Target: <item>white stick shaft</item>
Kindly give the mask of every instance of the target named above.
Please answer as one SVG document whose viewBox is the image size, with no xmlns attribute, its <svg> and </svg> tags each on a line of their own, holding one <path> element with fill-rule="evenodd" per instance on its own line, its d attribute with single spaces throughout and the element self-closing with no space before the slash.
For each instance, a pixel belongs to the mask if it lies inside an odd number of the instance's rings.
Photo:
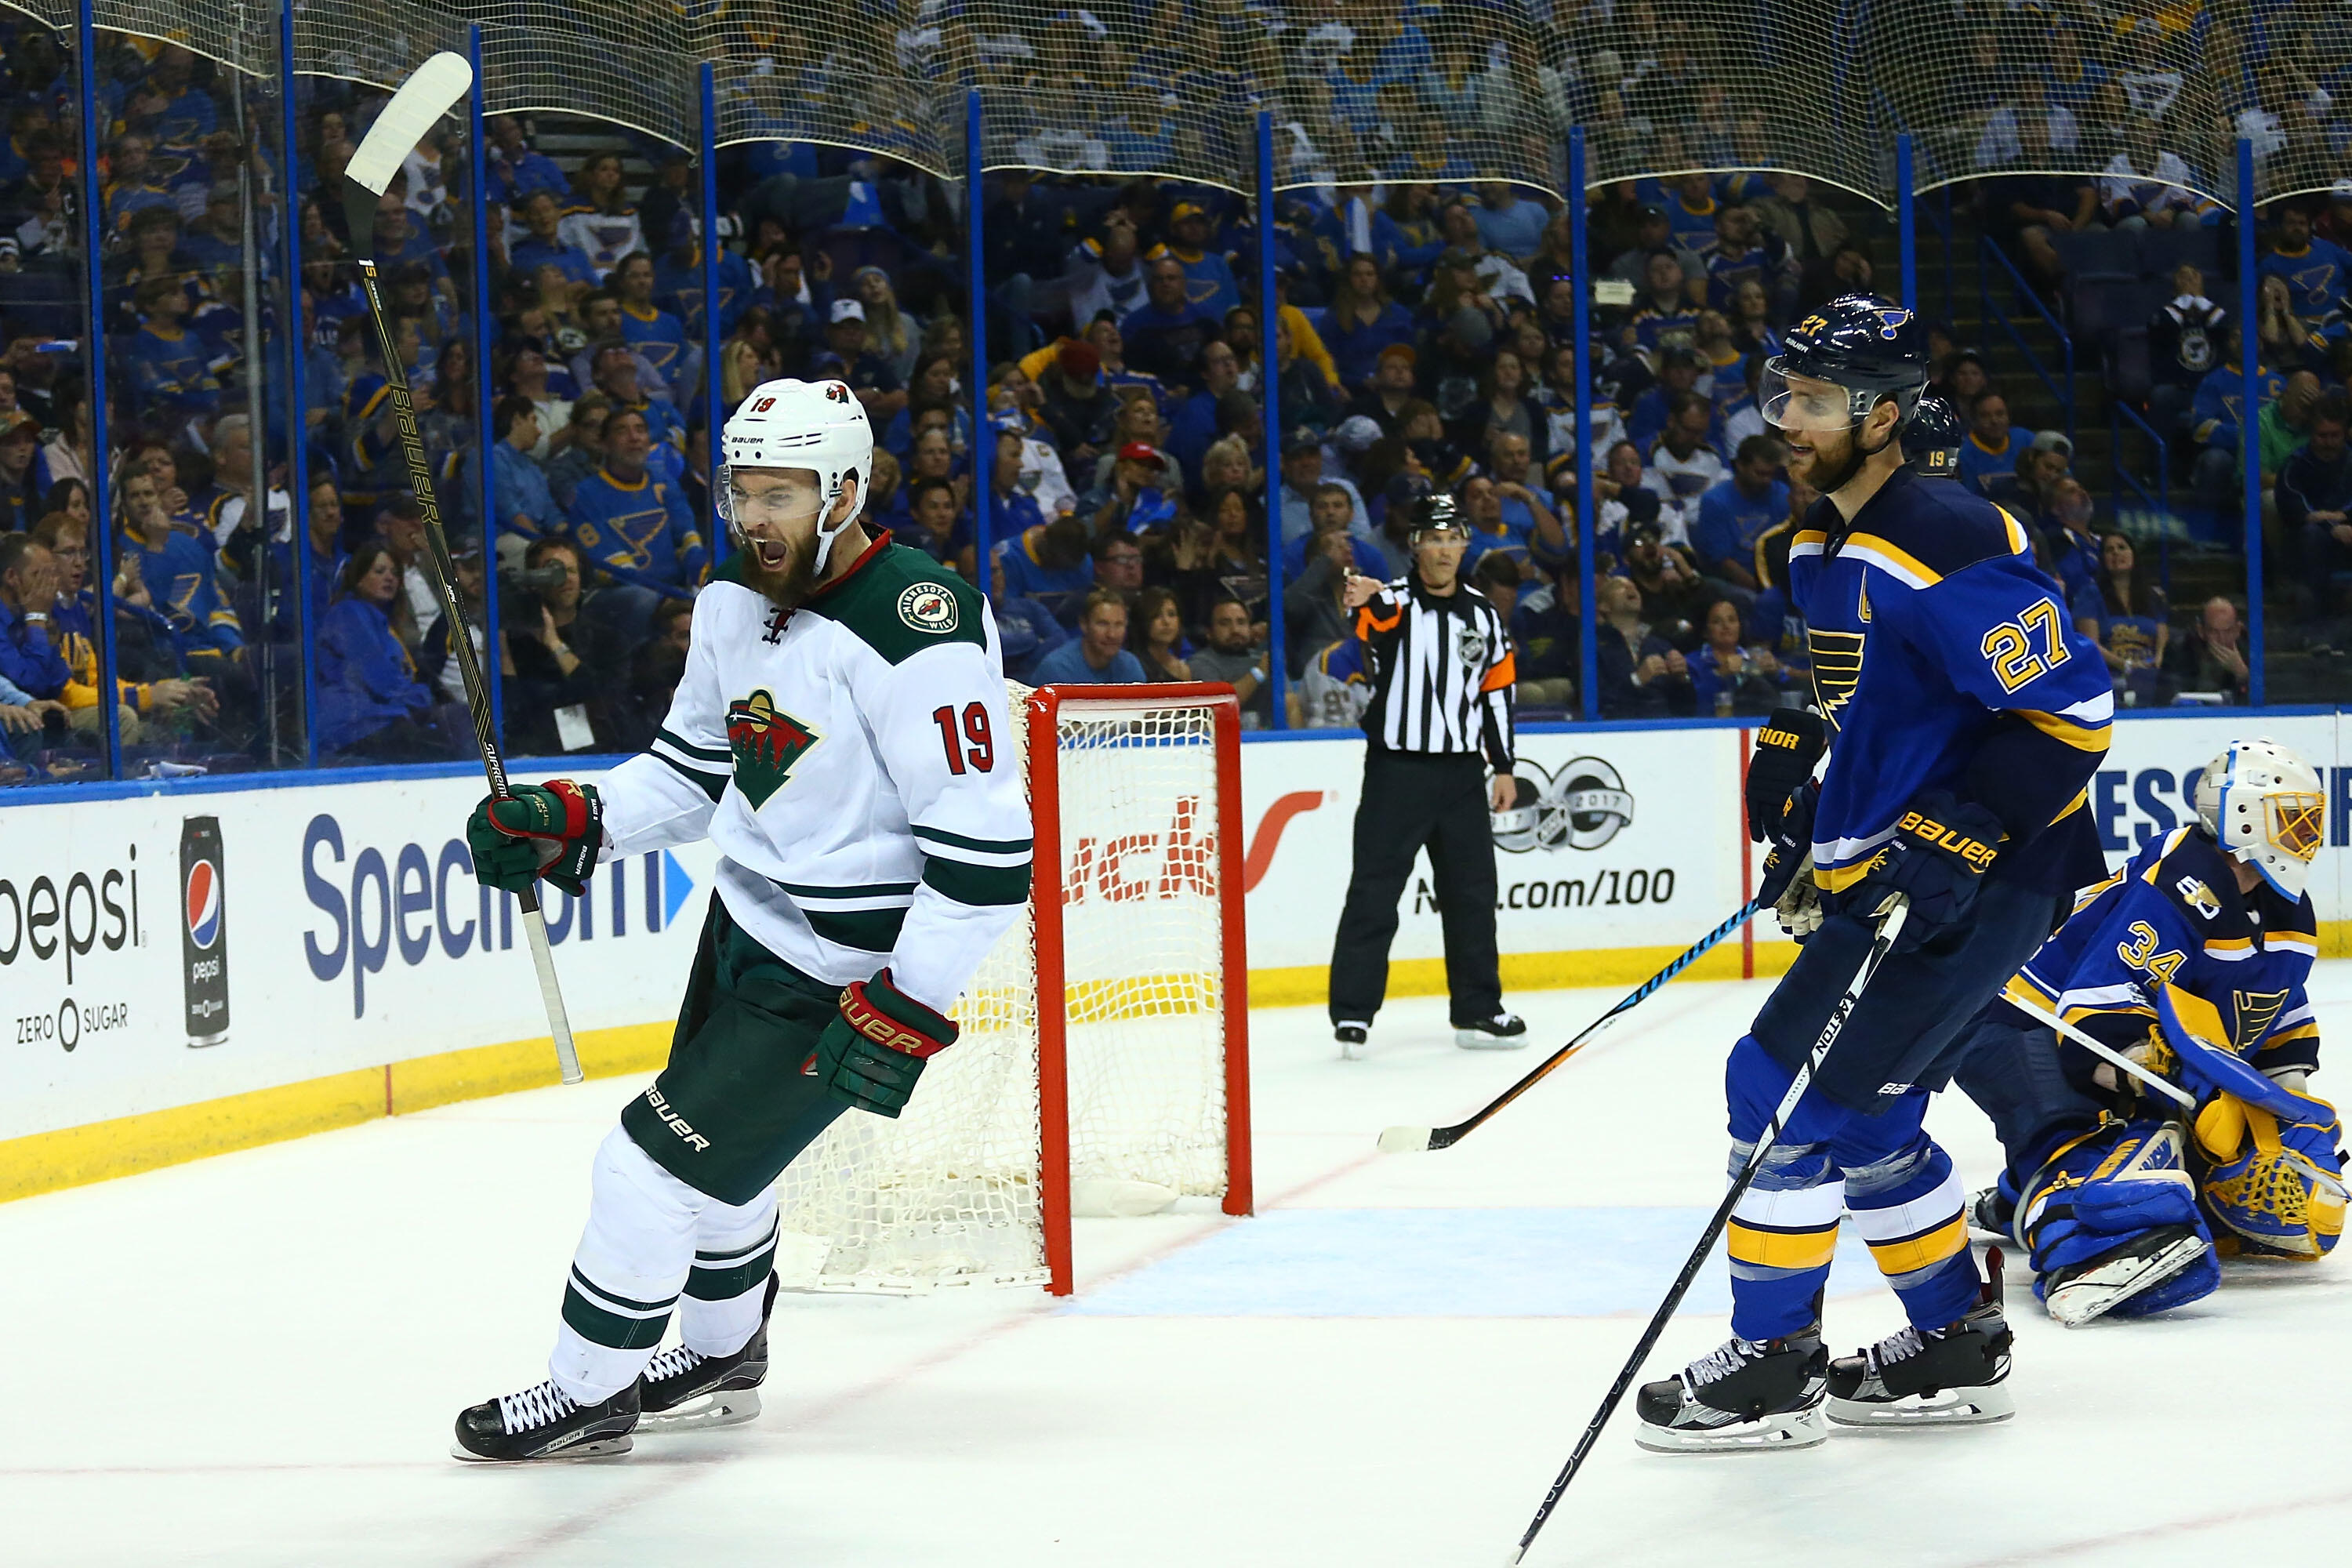
<svg viewBox="0 0 2352 1568">
<path fill-rule="evenodd" d="M 2195 1110 L 2195 1097 L 2093 1037 L 2088 1033 L 2032 1003 L 2010 993 L 2001 998 L 2021 1012 L 2048 1026 L 2185 1108 Z"/>
<path fill-rule="evenodd" d="M 542 996 L 551 1025 L 562 1084 L 579 1085 L 584 1079 L 553 963 L 551 950 L 541 912 L 534 909 L 523 911 L 523 921 Z"/>
</svg>

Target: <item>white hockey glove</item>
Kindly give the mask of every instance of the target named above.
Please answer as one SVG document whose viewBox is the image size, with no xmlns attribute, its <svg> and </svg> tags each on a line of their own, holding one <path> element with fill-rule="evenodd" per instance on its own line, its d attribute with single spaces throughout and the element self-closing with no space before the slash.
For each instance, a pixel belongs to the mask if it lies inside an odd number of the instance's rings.
<svg viewBox="0 0 2352 1568">
<path fill-rule="evenodd" d="M 1814 862 L 1808 851 L 1774 907 L 1775 918 L 1784 932 L 1800 942 L 1806 940 L 1822 926 L 1823 919 L 1818 886 L 1812 874 Z"/>
</svg>

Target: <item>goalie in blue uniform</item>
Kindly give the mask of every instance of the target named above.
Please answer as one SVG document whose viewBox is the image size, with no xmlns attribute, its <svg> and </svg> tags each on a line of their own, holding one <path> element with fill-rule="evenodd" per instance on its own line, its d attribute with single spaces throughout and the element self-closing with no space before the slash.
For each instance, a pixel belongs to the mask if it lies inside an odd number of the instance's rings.
<svg viewBox="0 0 2352 1568">
<path fill-rule="evenodd" d="M 2305 984 L 2317 950 L 2314 906 L 2304 887 L 2323 831 L 2320 776 L 2290 749 L 2261 739 L 2235 743 L 2208 764 L 2195 791 L 2197 820 L 2146 845 L 2117 872 L 2084 892 L 2071 918 L 1971 1025 L 1957 1081 L 1995 1122 L 2008 1162 L 2000 1184 L 1971 1205 L 1979 1227 L 2011 1236 L 2029 1251 L 2047 1310 L 2071 1328 L 2106 1315 L 2140 1317 L 2200 1300 L 2220 1285 L 2219 1256 L 2314 1260 L 2333 1248 L 2344 1220 L 2340 1128 L 2333 1106 L 2305 1092 L 2317 1064 L 2318 1031 Z M 2037 1015 L 2053 1015 L 2192 1097 L 2191 1110 L 2054 1031 Z"/>
<path fill-rule="evenodd" d="M 1730 1057 L 1726 1074 L 1734 1172 L 1738 1173 L 1864 955 L 1891 899 L 1908 898 L 1909 920 L 1729 1220 L 1733 1339 L 1676 1376 L 1645 1385 L 1637 1402 L 1643 1447 L 1676 1452 L 1810 1446 L 1826 1437 L 1824 1423 L 1919 1425 L 2001 1419 L 2011 1346 L 1997 1283 L 1981 1279 L 1968 1246 L 1961 1188 L 1948 1154 L 1921 1131 L 1928 1094 L 1946 1080 L 1959 1031 L 2053 930 L 2073 890 L 2104 873 L 2084 790 L 2106 749 L 2113 699 L 2098 649 L 2074 631 L 2059 587 L 2035 567 L 2027 530 L 1990 500 L 1907 467 L 1902 442 L 1929 373 L 1924 330 L 1911 312 L 1869 295 L 1833 300 L 1791 331 L 1762 378 L 1762 411 L 1790 444 L 1791 474 L 1823 493 L 1790 547 L 1790 598 L 1806 618 L 1818 713 L 1780 714 L 1762 736 L 1748 778 L 1750 836 L 1772 841 L 1763 889 L 1806 945 Z M 1910 1328 L 1834 1361 L 1822 1342 L 1821 1305 L 1841 1216 L 1849 1213 L 1906 1310 Z M 1819 784 L 1811 775 L 1829 731 L 1835 739 Z"/>
</svg>

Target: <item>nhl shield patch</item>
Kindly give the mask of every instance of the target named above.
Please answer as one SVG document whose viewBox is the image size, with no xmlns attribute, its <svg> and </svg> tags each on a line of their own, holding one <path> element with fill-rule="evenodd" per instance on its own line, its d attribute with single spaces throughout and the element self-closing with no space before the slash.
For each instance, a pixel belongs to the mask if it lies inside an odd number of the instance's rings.
<svg viewBox="0 0 2352 1568">
<path fill-rule="evenodd" d="M 898 597 L 897 607 L 899 617 L 906 626 L 919 632 L 943 635 L 955 631 L 960 624 L 960 612 L 952 594 L 946 588 L 932 584 L 917 584 L 907 588 Z"/>
<path fill-rule="evenodd" d="M 761 689 L 729 706 L 726 721 L 735 781 L 756 812 L 786 781 L 793 767 L 821 738 L 804 723 L 774 707 L 771 693 Z"/>
</svg>

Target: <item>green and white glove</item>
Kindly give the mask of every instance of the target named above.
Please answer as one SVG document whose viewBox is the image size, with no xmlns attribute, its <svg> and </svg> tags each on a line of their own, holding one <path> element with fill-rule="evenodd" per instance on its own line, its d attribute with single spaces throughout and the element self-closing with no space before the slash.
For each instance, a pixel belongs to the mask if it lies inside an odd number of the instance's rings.
<svg viewBox="0 0 2352 1568">
<path fill-rule="evenodd" d="M 838 1016 L 823 1030 L 816 1050 L 816 1071 L 828 1093 L 852 1106 L 894 1120 L 903 1110 L 929 1058 L 954 1044 L 960 1034 L 959 1026 L 897 990 L 887 968 L 867 982 L 852 982 L 841 994 Z"/>
<path fill-rule="evenodd" d="M 487 886 L 515 893 L 526 891 L 541 877 L 572 897 L 583 895 L 604 842 L 602 801 L 594 786 L 558 778 L 541 785 L 512 785 L 509 798 L 485 797 L 475 808 L 467 827 L 477 879 Z"/>
</svg>

